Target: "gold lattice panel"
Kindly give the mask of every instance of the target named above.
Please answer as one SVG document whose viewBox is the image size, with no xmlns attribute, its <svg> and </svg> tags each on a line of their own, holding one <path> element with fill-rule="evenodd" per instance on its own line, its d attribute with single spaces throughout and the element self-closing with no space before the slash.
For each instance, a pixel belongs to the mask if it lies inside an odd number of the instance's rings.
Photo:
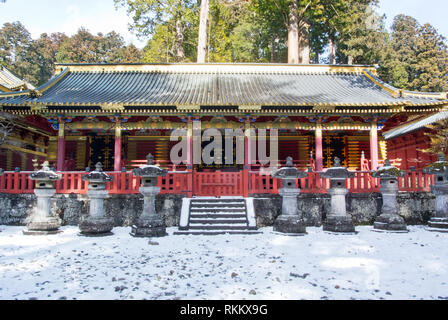
<svg viewBox="0 0 448 320">
<path fill-rule="evenodd" d="M 361 153 L 359 146 L 359 142 L 357 140 L 353 140 L 353 137 L 347 137 L 348 151 L 348 167 L 351 168 L 359 168 Z"/>
<path fill-rule="evenodd" d="M 386 141 L 382 136 L 379 140 L 379 157 L 382 161 L 383 160 L 387 159 L 387 143 Z"/>
<path fill-rule="evenodd" d="M 128 161 L 137 160 L 137 141 L 129 140 L 128 139 L 127 157 L 127 159 Z"/>
<path fill-rule="evenodd" d="M 86 165 L 86 153 L 87 145 L 85 140 L 83 141 L 79 141 L 77 142 L 76 151 L 76 168 L 77 170 L 81 170 L 85 169 Z"/>
<path fill-rule="evenodd" d="M 156 143 L 156 154 L 155 156 L 156 160 L 168 160 L 169 149 L 169 145 L 167 140 L 158 140 Z"/>
<path fill-rule="evenodd" d="M 298 138 L 298 148 L 299 148 L 298 152 L 299 156 L 299 160 L 304 161 L 309 161 L 310 157 L 310 150 L 311 152 L 310 144 L 310 140 L 308 136 L 301 136 L 299 137 Z"/>
<path fill-rule="evenodd" d="M 23 170 L 27 170 L 27 156 L 29 156 L 25 153 L 20 153 L 21 160 L 21 164 L 20 168 Z"/>
<path fill-rule="evenodd" d="M 49 141 L 48 152 L 48 161 L 56 161 L 57 159 L 57 150 L 58 144 L 56 140 L 51 140 Z"/>
</svg>

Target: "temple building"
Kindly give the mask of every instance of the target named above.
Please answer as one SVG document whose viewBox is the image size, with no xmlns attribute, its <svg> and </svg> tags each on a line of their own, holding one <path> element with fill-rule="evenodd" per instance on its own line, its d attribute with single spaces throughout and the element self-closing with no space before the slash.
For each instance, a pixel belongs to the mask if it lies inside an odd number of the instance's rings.
<svg viewBox="0 0 448 320">
<path fill-rule="evenodd" d="M 193 164 L 191 160 L 182 168 L 176 168 L 170 161 L 170 150 L 176 142 L 169 139 L 173 130 L 183 128 L 188 131 L 188 138 L 192 139 L 193 122 L 200 121 L 202 129 L 279 129 L 279 159 L 293 158 L 297 167 L 319 172 L 333 165 L 334 156 L 340 158 L 344 166 L 357 171 L 376 169 L 386 158 L 405 169 L 420 168 L 434 158 L 418 150 L 429 141 L 427 137 L 415 131 L 411 124 L 421 128 L 427 123 L 421 118 L 430 115 L 439 117 L 448 105 L 448 94 L 410 92 L 389 86 L 378 78 L 375 67 L 358 66 L 256 64 L 59 64 L 57 74 L 47 83 L 37 88 L 23 87 L 21 91 L 4 90 L 0 95 L 0 104 L 2 111 L 14 117 L 16 126 L 13 134 L 0 148 L 0 166 L 9 171 L 19 168 L 23 171 L 33 170 L 32 159 L 47 160 L 59 171 L 83 171 L 101 161 L 106 171 L 129 170 L 143 163 L 147 154 L 152 152 L 157 163 L 172 170 L 184 170 L 209 174 L 208 184 L 217 183 L 212 176 L 216 172 L 238 172 L 257 169 L 257 164 L 249 163 L 246 156 L 244 164 L 224 165 Z"/>
<path fill-rule="evenodd" d="M 31 84 L 26 81 L 22 80 L 16 76 L 5 67 L 1 66 L 0 67 L 0 92 L 13 92 L 25 90 L 30 89 L 36 89 Z"/>
<path fill-rule="evenodd" d="M 389 157 L 395 159 L 401 159 L 401 169 L 421 169 L 438 158 L 435 156 L 421 151 L 430 147 L 430 138 L 428 135 L 433 131 L 427 126 L 448 118 L 448 110 L 434 113 L 415 115 L 410 117 L 402 124 L 388 131 L 383 134 L 388 142 L 388 149 Z"/>
</svg>

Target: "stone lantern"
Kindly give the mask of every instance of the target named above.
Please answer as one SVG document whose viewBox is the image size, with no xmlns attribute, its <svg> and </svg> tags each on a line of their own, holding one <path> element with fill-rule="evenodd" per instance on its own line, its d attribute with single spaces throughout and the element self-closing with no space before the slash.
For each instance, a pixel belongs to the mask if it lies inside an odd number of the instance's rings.
<svg viewBox="0 0 448 320">
<path fill-rule="evenodd" d="M 346 206 L 346 196 L 349 191 L 345 187 L 345 179 L 352 178 L 356 175 L 352 172 L 348 171 L 346 167 L 342 167 L 340 160 L 337 156 L 334 160 L 334 165 L 325 172 L 321 174 L 321 177 L 330 179 L 330 189 L 327 190 L 331 197 L 331 210 L 323 225 L 323 230 L 333 232 L 343 232 L 347 233 L 355 232 L 355 230 L 351 217 L 347 215 Z"/>
<path fill-rule="evenodd" d="M 389 160 L 386 160 L 384 167 L 380 167 L 377 171 L 373 171 L 371 174 L 374 178 L 379 178 L 381 187 L 380 190 L 382 197 L 383 203 L 380 216 L 376 220 L 374 224 L 374 229 L 392 232 L 408 232 L 407 227 L 403 218 L 398 215 L 398 206 L 397 202 L 398 186 L 398 177 L 403 177 L 406 173 L 391 165 Z"/>
<path fill-rule="evenodd" d="M 300 193 L 300 189 L 296 187 L 296 180 L 299 178 L 303 178 L 307 176 L 306 172 L 299 171 L 297 168 L 293 167 L 293 159 L 289 156 L 286 160 L 286 166 L 279 169 L 272 173 L 272 178 L 282 179 L 283 187 L 279 189 L 279 193 L 282 197 L 282 213 L 276 220 L 274 224 L 274 231 L 277 232 L 291 234 L 306 234 L 306 225 L 301 214 L 299 213 L 298 206 L 298 196 Z"/>
<path fill-rule="evenodd" d="M 34 209 L 31 217 L 27 225 L 27 230 L 22 231 L 26 235 L 32 235 L 53 234 L 61 232 L 59 228 L 61 225 L 61 218 L 51 215 L 51 198 L 56 192 L 54 182 L 62 179 L 62 174 L 57 174 L 49 168 L 49 162 L 45 161 L 42 165 L 42 169 L 34 172 L 30 174 L 29 178 L 36 181 L 34 192 L 37 198 L 37 205 Z"/>
<path fill-rule="evenodd" d="M 424 173 L 435 175 L 435 183 L 431 187 L 432 191 L 436 198 L 436 215 L 430 219 L 429 223 L 428 223 L 430 231 L 437 231 L 448 232 L 448 163 L 446 160 L 445 155 L 441 154 L 438 157 L 438 161 L 424 168 Z"/>
<path fill-rule="evenodd" d="M 143 212 L 132 227 L 131 235 L 135 237 L 162 237 L 167 235 L 164 222 L 160 214 L 156 211 L 155 204 L 156 195 L 160 193 L 160 188 L 157 187 L 158 177 L 167 175 L 167 169 L 162 169 L 153 163 L 154 158 L 151 153 L 146 156 L 147 164 L 139 168 L 133 169 L 132 172 L 135 176 L 141 177 L 141 186 L 139 189 L 140 193 L 144 196 L 144 203 Z"/>
<path fill-rule="evenodd" d="M 100 236 L 111 235 L 111 231 L 115 225 L 113 219 L 105 217 L 104 209 L 104 199 L 108 196 L 108 192 L 106 189 L 106 183 L 113 181 L 113 177 L 106 174 L 102 169 L 102 165 L 100 162 L 96 164 L 96 169 L 90 172 L 86 175 L 82 176 L 82 180 L 88 182 L 88 189 L 87 194 L 90 200 L 90 209 L 89 216 L 85 219 L 81 221 L 79 227 L 82 235 L 91 236 Z"/>
</svg>

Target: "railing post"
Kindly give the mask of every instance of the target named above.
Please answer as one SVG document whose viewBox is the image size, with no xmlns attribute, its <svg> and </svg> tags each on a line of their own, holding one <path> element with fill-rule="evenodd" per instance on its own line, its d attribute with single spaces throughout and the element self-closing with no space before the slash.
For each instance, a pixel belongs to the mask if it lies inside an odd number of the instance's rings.
<svg viewBox="0 0 448 320">
<path fill-rule="evenodd" d="M 378 166 L 378 130 L 377 121 L 378 120 L 374 119 L 371 124 L 370 137 L 370 144 L 371 164 L 371 169 L 373 170 L 377 170 Z"/>
<path fill-rule="evenodd" d="M 114 153 L 114 171 L 120 171 L 121 169 L 121 156 L 122 142 L 121 127 L 121 123 L 118 119 L 116 122 L 115 132 Z"/>
<path fill-rule="evenodd" d="M 65 158 L 66 143 L 65 136 L 65 122 L 61 119 L 59 122 L 58 136 L 57 155 L 57 168 L 56 166 L 57 171 L 62 171 L 66 168 L 64 168 Z"/>
<path fill-rule="evenodd" d="M 316 124 L 315 133 L 315 147 L 316 151 L 315 170 L 319 172 L 323 170 L 323 151 L 322 142 L 323 138 L 322 131 L 322 125 L 320 121 Z"/>
<path fill-rule="evenodd" d="M 194 180 L 193 182 L 194 176 L 194 169 L 190 168 L 188 169 L 187 170 L 187 191 L 188 189 L 187 196 L 188 198 L 192 198 L 194 193 L 193 189 L 194 187 Z"/>
<path fill-rule="evenodd" d="M 19 179 L 19 174 L 18 172 L 14 172 L 14 193 L 18 193 L 20 192 Z"/>
</svg>

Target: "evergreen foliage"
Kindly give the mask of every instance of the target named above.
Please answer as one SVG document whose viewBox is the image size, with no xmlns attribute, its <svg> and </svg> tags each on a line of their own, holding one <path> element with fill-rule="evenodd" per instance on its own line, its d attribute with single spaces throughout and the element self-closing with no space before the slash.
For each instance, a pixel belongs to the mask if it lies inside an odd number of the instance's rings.
<svg viewBox="0 0 448 320">
<path fill-rule="evenodd" d="M 430 147 L 421 151 L 432 154 L 446 154 L 448 150 L 448 119 L 444 119 L 437 122 L 433 124 L 425 126 L 432 131 L 425 133 L 430 139 Z"/>
</svg>

